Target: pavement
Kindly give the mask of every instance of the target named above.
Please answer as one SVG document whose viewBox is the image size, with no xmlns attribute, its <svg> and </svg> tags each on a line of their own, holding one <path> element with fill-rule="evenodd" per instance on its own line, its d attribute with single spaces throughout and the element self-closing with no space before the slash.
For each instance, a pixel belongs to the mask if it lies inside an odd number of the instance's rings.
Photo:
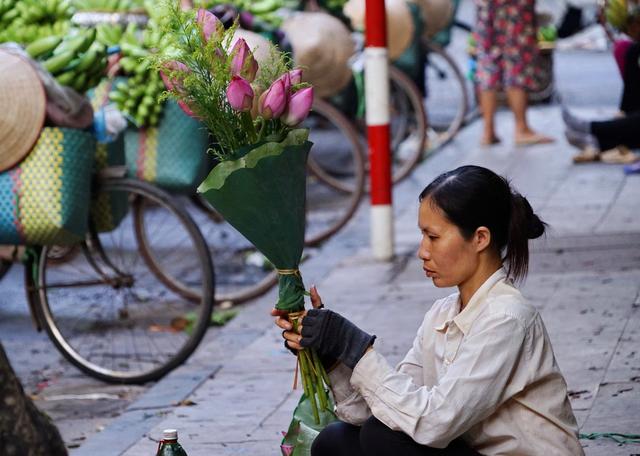
<svg viewBox="0 0 640 456">
<path fill-rule="evenodd" d="M 542 313 L 560 367 L 568 382 L 571 401 L 582 433 L 609 432 L 640 434 L 640 175 L 624 176 L 621 166 L 598 163 L 574 165 L 570 158 L 576 151 L 563 140 L 559 105 L 533 107 L 529 112 L 532 127 L 558 139 L 554 144 L 515 148 L 511 140 L 513 121 L 509 112 L 500 112 L 497 123 L 503 144 L 489 148 L 479 148 L 480 122 L 471 123 L 448 145 L 424 161 L 409 178 L 394 188 L 395 236 L 395 258 L 390 262 L 376 262 L 369 248 L 369 205 L 365 202 L 352 222 L 300 267 L 307 285 L 316 284 L 327 306 L 338 311 L 368 331 L 377 334 L 376 348 L 392 362 L 398 362 L 408 349 L 424 314 L 435 300 L 455 290 L 435 288 L 424 276 L 416 254 L 420 236 L 417 226 L 418 193 L 440 173 L 464 164 L 480 164 L 508 177 L 514 186 L 529 199 L 535 211 L 549 224 L 548 236 L 533 243 L 530 273 L 521 291 Z M 181 442 L 190 456 L 279 455 L 279 444 L 301 392 L 292 388 L 295 360 L 283 347 L 279 332 L 268 313 L 275 301 L 275 290 L 244 306 L 234 320 L 205 341 L 191 359 L 145 392 L 102 431 L 71 451 L 72 456 L 154 455 L 163 428 L 178 428 Z M 585 113 L 602 111 L 598 97 L 607 97 L 612 110 L 617 100 L 617 82 L 611 61 L 594 62 L 592 66 L 606 78 L 576 92 L 576 105 Z M 640 444 L 619 445 L 609 439 L 581 440 L 588 456 L 640 455 Z M 575 81 L 558 78 L 559 91 L 571 95 Z M 557 66 L 577 73 L 569 57 Z M 590 106 L 584 97 L 596 101 Z"/>
</svg>

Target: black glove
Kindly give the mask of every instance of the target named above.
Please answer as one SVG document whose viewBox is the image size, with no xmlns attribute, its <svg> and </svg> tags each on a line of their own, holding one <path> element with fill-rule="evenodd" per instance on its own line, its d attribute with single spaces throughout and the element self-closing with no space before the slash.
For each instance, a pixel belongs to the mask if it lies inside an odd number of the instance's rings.
<svg viewBox="0 0 640 456">
<path fill-rule="evenodd" d="M 368 334 L 337 313 L 330 310 L 310 309 L 302 321 L 302 334 L 301 346 L 314 348 L 324 358 L 333 358 L 338 360 L 353 369 L 357 363 L 374 341 L 377 336 Z"/>
</svg>

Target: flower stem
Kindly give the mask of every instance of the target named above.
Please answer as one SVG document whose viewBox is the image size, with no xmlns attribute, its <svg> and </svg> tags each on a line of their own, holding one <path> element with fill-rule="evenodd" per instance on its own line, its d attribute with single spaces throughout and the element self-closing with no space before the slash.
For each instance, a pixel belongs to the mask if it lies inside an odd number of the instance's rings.
<svg viewBox="0 0 640 456">
<path fill-rule="evenodd" d="M 318 366 L 318 370 L 319 370 L 323 380 L 327 386 L 331 387 L 331 383 L 327 373 L 316 351 L 315 350 L 312 352 L 314 360 L 316 366 Z"/>
<path fill-rule="evenodd" d="M 306 350 L 301 350 L 300 353 L 301 366 L 301 370 L 303 374 L 304 381 L 308 384 L 308 396 L 316 424 L 320 424 L 320 420 L 318 406 L 316 402 L 314 383 L 312 379 L 312 374 L 311 367 L 309 363 L 309 355 Z"/>
</svg>

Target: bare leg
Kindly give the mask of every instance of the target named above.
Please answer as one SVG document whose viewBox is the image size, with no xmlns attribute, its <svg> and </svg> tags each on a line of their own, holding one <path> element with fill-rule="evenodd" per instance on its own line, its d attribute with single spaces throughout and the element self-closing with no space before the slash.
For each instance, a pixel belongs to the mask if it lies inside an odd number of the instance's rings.
<svg viewBox="0 0 640 456">
<path fill-rule="evenodd" d="M 497 107 L 497 95 L 495 90 L 484 90 L 480 92 L 480 103 L 484 124 L 484 128 L 481 143 L 483 145 L 489 145 L 499 143 L 500 141 L 495 132 L 495 114 Z"/>
<path fill-rule="evenodd" d="M 553 141 L 552 138 L 544 136 L 533 131 L 528 125 L 526 116 L 527 104 L 527 94 L 523 88 L 509 87 L 506 92 L 509 105 L 514 115 L 515 121 L 515 142 L 517 145 L 536 144 L 548 143 Z"/>
</svg>

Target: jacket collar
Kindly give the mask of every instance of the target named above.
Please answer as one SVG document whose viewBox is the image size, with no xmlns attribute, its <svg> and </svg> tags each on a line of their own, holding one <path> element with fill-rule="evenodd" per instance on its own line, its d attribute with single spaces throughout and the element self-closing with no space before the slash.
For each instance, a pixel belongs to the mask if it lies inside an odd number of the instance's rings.
<svg viewBox="0 0 640 456">
<path fill-rule="evenodd" d="M 463 310 L 456 315 L 453 319 L 453 321 L 466 336 L 472 324 L 484 307 L 482 303 L 489 292 L 496 284 L 506 278 L 506 273 L 504 268 L 500 268 L 487 279 L 473 295 Z M 458 310 L 460 306 L 459 297 L 458 298 Z"/>
<path fill-rule="evenodd" d="M 435 330 L 441 332 L 446 331 L 449 326 L 454 322 L 464 334 L 467 334 L 473 322 L 483 308 L 481 302 L 495 285 L 500 281 L 506 279 L 506 273 L 504 268 L 500 268 L 486 280 L 474 294 L 465 308 L 461 313 L 460 310 L 461 303 L 459 293 L 454 294 L 449 298 L 456 300 L 455 304 L 451 306 L 447 316 L 441 324 L 434 326 Z"/>
</svg>

